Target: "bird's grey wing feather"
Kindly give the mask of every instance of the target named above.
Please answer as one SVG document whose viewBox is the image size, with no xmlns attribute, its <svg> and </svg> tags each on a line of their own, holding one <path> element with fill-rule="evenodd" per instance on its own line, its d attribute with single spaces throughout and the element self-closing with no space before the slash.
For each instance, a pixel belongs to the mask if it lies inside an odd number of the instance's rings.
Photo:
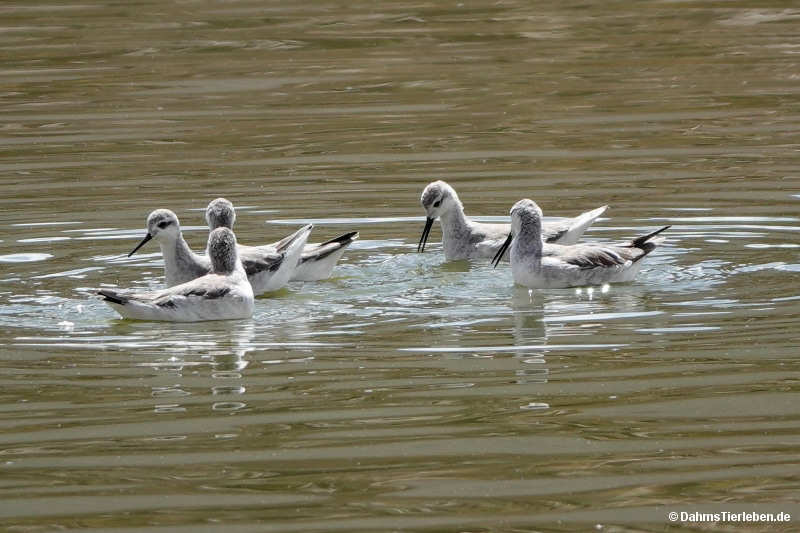
<svg viewBox="0 0 800 533">
<path fill-rule="evenodd" d="M 318 261 L 341 249 L 343 247 L 350 243 L 344 245 L 339 242 L 333 242 L 331 243 L 321 244 L 314 247 L 313 249 L 303 252 L 301 256 L 301 261 L 305 263 L 309 261 Z"/>
<path fill-rule="evenodd" d="M 321 243 L 315 244 L 307 244 L 301 256 L 301 262 L 316 261 L 321 260 L 344 247 L 349 246 L 353 241 L 359 237 L 358 231 L 352 231 Z"/>
<path fill-rule="evenodd" d="M 570 230 L 572 222 L 571 220 L 564 220 L 562 221 L 557 221 L 544 223 L 542 226 L 542 238 L 544 242 L 553 243 L 565 235 Z"/>
<path fill-rule="evenodd" d="M 492 257 L 497 252 L 504 242 L 507 236 L 497 238 L 487 239 L 477 244 L 476 247 L 482 256 L 487 257 Z M 508 257 L 508 252 L 504 253 L 504 257 Z"/>
<path fill-rule="evenodd" d="M 153 304 L 159 307 L 166 308 L 173 308 L 190 298 L 201 298 L 205 300 L 217 299 L 226 296 L 232 288 L 217 282 L 223 279 L 221 276 L 209 275 L 156 293 L 138 295 L 141 300 L 148 300 Z"/>
<path fill-rule="evenodd" d="M 250 247 L 245 250 L 240 250 L 240 259 L 245 270 L 248 276 L 263 272 L 275 272 L 280 266 L 285 257 L 285 252 L 281 253 L 276 253 L 272 247 L 256 248 L 258 247 Z"/>
<path fill-rule="evenodd" d="M 485 241 L 504 240 L 508 235 L 511 229 L 509 224 L 479 223 L 473 223 L 470 234 L 469 241 L 472 244 L 478 244 Z"/>
<path fill-rule="evenodd" d="M 641 255 L 642 251 L 634 248 L 603 246 L 581 245 L 560 247 L 559 259 L 569 264 L 577 266 L 583 269 L 588 269 L 600 267 L 610 267 L 623 265 L 629 261 L 633 261 Z"/>
</svg>

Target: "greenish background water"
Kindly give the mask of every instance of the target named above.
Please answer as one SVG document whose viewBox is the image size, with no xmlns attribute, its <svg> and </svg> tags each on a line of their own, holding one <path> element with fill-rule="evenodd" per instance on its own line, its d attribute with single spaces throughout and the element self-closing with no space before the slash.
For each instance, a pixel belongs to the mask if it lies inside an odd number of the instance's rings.
<svg viewBox="0 0 800 533">
<path fill-rule="evenodd" d="M 800 10 L 791 2 L 367 2 L 19 2 L 0 5 L 0 198 L 0 527 L 8 531 L 586 531 L 709 530 L 713 524 L 670 523 L 669 511 L 785 511 L 800 519 L 798 277 Z M 159 206 L 175 210 L 194 249 L 205 245 L 202 210 L 217 195 L 238 205 L 237 235 L 244 244 L 272 242 L 307 221 L 315 222 L 314 241 L 357 228 L 362 233 L 328 282 L 297 284 L 257 303 L 253 320 L 189 325 L 122 321 L 92 294 L 101 286 L 159 287 L 163 278 L 157 247 L 124 257 L 143 235 L 146 214 Z M 589 241 L 624 240 L 646 229 L 672 223 L 667 243 L 652 254 L 635 283 L 600 291 L 514 289 L 508 267 L 443 262 L 437 225 L 425 254 L 415 253 L 424 214 L 418 202 L 423 186 L 436 178 L 454 184 L 471 215 L 503 221 L 515 200 L 532 196 L 550 216 L 568 216 L 606 203 L 612 207 L 586 235 Z M 792 530 L 792 524 L 751 523 L 722 525 L 732 531 Z"/>
</svg>

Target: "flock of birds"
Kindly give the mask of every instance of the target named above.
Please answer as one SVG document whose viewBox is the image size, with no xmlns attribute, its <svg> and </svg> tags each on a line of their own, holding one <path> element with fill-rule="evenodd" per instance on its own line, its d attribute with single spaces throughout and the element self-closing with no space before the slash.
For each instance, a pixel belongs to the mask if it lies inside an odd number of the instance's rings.
<svg viewBox="0 0 800 533">
<path fill-rule="evenodd" d="M 321 243 L 306 243 L 313 225 L 307 225 L 280 241 L 262 246 L 239 245 L 233 231 L 236 215 L 232 203 L 222 197 L 209 202 L 205 215 L 210 231 L 205 255 L 194 253 L 183 238 L 177 216 L 168 209 L 156 209 L 147 217 L 147 235 L 127 256 L 131 255 L 152 239 L 159 244 L 164 261 L 166 289 L 148 292 L 126 292 L 103 288 L 97 293 L 123 317 L 142 320 L 189 321 L 240 319 L 252 316 L 255 296 L 280 289 L 290 281 L 316 281 L 328 278 L 347 247 L 358 237 L 358 232 L 350 232 Z M 608 209 L 605 205 L 572 218 L 543 222 L 541 209 L 530 199 L 519 200 L 511 209 L 511 224 L 488 224 L 468 219 L 455 190 L 443 180 L 426 185 L 421 197 L 421 203 L 426 212 L 426 222 L 418 246 L 418 252 L 423 252 L 433 224 L 438 217 L 442 228 L 442 242 L 446 260 L 490 258 L 495 268 L 503 258 L 510 260 L 514 282 L 531 288 L 559 288 L 632 281 L 641 266 L 641 260 L 663 241 L 659 234 L 671 226 L 666 226 L 624 244 L 578 244 L 585 230 Z"/>
</svg>

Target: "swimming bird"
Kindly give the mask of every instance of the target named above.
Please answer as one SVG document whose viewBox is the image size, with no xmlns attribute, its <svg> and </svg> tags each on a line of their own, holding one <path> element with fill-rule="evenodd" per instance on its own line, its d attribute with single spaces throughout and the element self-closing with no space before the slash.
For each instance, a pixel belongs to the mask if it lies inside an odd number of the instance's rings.
<svg viewBox="0 0 800 533">
<path fill-rule="evenodd" d="M 128 254 L 129 257 L 151 239 L 159 244 L 164 260 L 166 285 L 170 287 L 186 282 L 206 274 L 210 271 L 211 265 L 208 255 L 201 255 L 192 251 L 182 236 L 179 220 L 175 213 L 167 209 L 158 209 L 150 213 L 147 219 L 147 233 L 140 243 Z M 294 271 L 312 227 L 308 225 L 280 241 L 280 246 L 249 247 L 245 250 L 239 249 L 239 256 L 249 280 L 256 295 L 277 290 L 286 285 Z"/>
<path fill-rule="evenodd" d="M 309 243 L 304 246 L 299 262 L 290 279 L 294 281 L 316 281 L 326 279 L 330 277 L 334 268 L 346 249 L 360 234 L 356 231 L 352 231 L 321 243 Z M 209 202 L 206 212 L 206 221 L 210 229 L 225 227 L 232 229 L 236 219 L 235 211 L 232 203 L 224 198 L 218 198 Z M 254 247 L 239 245 L 240 253 L 245 255 Z M 281 246 L 285 239 L 269 245 L 277 248 Z"/>
<path fill-rule="evenodd" d="M 125 293 L 110 289 L 102 289 L 97 292 L 109 305 L 125 318 L 144 320 L 151 320 L 185 322 L 213 320 L 241 319 L 251 317 L 254 309 L 254 294 L 237 252 L 235 234 L 225 227 L 212 231 L 208 240 L 210 271 L 190 281 L 157 292 Z"/>
<path fill-rule="evenodd" d="M 470 220 L 465 214 L 463 206 L 455 190 L 446 182 L 440 180 L 427 184 L 421 196 L 421 203 L 427 214 L 426 222 L 418 246 L 418 252 L 423 252 L 432 226 L 436 218 L 440 219 L 442 230 L 442 240 L 446 261 L 477 258 L 492 258 L 512 229 L 509 224 L 495 223 L 482 223 Z M 544 223 L 542 233 L 544 239 L 548 242 L 554 242 L 562 244 L 575 244 L 588 227 L 606 210 L 608 206 L 602 206 L 573 218 Z"/>
<path fill-rule="evenodd" d="M 510 254 L 511 269 L 515 283 L 532 288 L 558 288 L 602 284 L 610 282 L 624 282 L 633 280 L 642 264 L 641 260 L 663 242 L 663 238 L 654 238 L 671 226 L 666 226 L 649 234 L 635 238 L 629 244 L 619 245 L 585 244 L 565 245 L 542 242 L 542 211 L 536 203 L 528 198 L 517 202 L 511 209 L 512 231 L 496 253 L 492 261 L 496 267 L 507 248 L 511 246 Z"/>
</svg>

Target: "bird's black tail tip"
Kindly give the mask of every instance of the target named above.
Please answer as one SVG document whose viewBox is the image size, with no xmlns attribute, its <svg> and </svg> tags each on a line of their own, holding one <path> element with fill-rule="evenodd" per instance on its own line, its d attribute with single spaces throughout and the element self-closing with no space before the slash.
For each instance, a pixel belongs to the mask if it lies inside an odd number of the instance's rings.
<svg viewBox="0 0 800 533">
<path fill-rule="evenodd" d="M 103 297 L 104 301 L 105 301 L 121 305 L 127 304 L 128 300 L 127 298 L 111 290 L 105 289 L 100 289 L 97 294 Z"/>
<path fill-rule="evenodd" d="M 359 231 L 352 231 L 336 237 L 324 242 L 319 245 L 322 246 L 335 243 L 348 244 L 357 239 L 359 235 Z"/>
</svg>

